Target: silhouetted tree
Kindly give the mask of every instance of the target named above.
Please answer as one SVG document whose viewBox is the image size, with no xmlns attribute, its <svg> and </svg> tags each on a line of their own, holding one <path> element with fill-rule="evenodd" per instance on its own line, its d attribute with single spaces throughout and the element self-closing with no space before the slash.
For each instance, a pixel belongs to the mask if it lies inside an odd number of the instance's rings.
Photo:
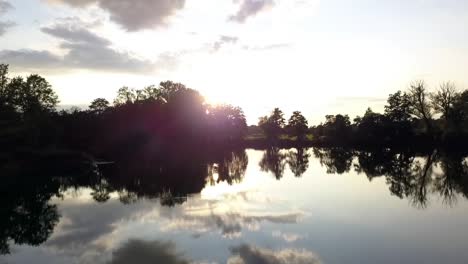
<svg viewBox="0 0 468 264">
<path fill-rule="evenodd" d="M 247 130 L 247 125 L 245 116 L 241 108 L 228 105 L 217 105 L 215 106 L 211 106 L 208 110 L 209 118 L 210 126 L 209 124 L 210 133 L 213 139 L 217 142 L 222 142 L 233 141 L 238 142 L 243 139 L 245 134 Z"/>
<path fill-rule="evenodd" d="M 326 121 L 323 125 L 323 135 L 327 142 L 338 143 L 346 143 L 349 139 L 351 131 L 351 123 L 348 115 L 336 114 L 338 115 L 326 115 Z"/>
<path fill-rule="evenodd" d="M 423 121 L 427 132 L 432 135 L 432 111 L 431 104 L 429 100 L 427 91 L 426 90 L 426 85 L 424 81 L 415 81 L 410 86 L 409 93 L 409 97 L 411 101 L 411 114 L 417 118 Z"/>
<path fill-rule="evenodd" d="M 137 97 L 136 91 L 133 89 L 128 88 L 130 87 L 125 86 L 118 89 L 117 96 L 114 100 L 113 104 L 117 106 L 134 103 L 136 101 Z"/>
<path fill-rule="evenodd" d="M 98 98 L 94 100 L 93 100 L 89 107 L 89 108 L 93 113 L 100 114 L 104 113 L 109 107 L 109 103 L 106 99 L 102 98 Z"/>
<path fill-rule="evenodd" d="M 270 115 L 271 116 L 265 116 L 260 118 L 258 126 L 261 127 L 267 137 L 271 139 L 276 139 L 282 132 L 285 125 L 285 120 L 283 112 L 278 108 L 275 108 Z"/>
<path fill-rule="evenodd" d="M 402 93 L 400 90 L 395 93 L 390 95 L 385 106 L 385 115 L 387 123 L 386 127 L 390 130 L 386 132 L 394 139 L 408 138 L 412 134 L 411 119 L 411 99 L 407 93 Z"/>
<path fill-rule="evenodd" d="M 453 121 L 459 121 L 454 119 L 454 106 L 459 96 L 458 92 L 457 92 L 453 83 L 449 82 L 444 82 L 446 83 L 441 84 L 439 88 L 435 93 L 431 94 L 431 101 L 433 108 L 436 113 L 440 113 L 444 121 L 444 129 L 446 133 L 449 132 L 450 128 L 453 124 Z"/>
<path fill-rule="evenodd" d="M 363 117 L 358 117 L 354 120 L 357 127 L 357 139 L 362 143 L 366 143 L 366 142 L 374 144 L 378 144 L 384 142 L 386 133 L 385 128 L 385 117 L 378 113 L 373 112 L 369 107 L 365 113 Z"/>
<path fill-rule="evenodd" d="M 304 138 L 308 130 L 308 123 L 306 118 L 302 115 L 300 111 L 294 111 L 292 115 L 288 121 L 288 127 L 292 130 L 294 135 L 297 136 L 297 140 L 302 141 Z"/>
<path fill-rule="evenodd" d="M 36 74 L 28 76 L 25 81 L 22 77 L 16 77 L 10 80 L 6 88 L 8 94 L 12 95 L 13 99 L 13 103 L 22 114 L 26 115 L 32 115 L 41 112 L 49 112 L 54 110 L 59 101 L 57 96 L 52 89 L 50 84 L 42 77 Z"/>
</svg>

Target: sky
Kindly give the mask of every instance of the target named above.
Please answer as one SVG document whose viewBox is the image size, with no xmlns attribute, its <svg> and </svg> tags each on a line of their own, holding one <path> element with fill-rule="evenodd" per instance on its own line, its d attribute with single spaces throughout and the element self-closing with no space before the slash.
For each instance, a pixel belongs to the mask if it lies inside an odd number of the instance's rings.
<svg viewBox="0 0 468 264">
<path fill-rule="evenodd" d="M 280 107 L 288 117 L 293 110 L 301 110 L 312 125 L 323 121 L 326 114 L 347 113 L 353 118 L 364 113 L 367 107 L 381 112 L 389 94 L 399 90 L 405 90 L 411 81 L 424 79 L 434 91 L 442 81 L 453 81 L 461 91 L 468 87 L 468 1 L 458 0 L 137 0 L 0 0 L 0 63 L 9 63 L 11 76 L 35 73 L 45 76 L 59 96 L 62 105 L 88 105 L 94 98 L 103 97 L 112 102 L 118 88 L 125 86 L 137 89 L 167 80 L 180 82 L 191 88 L 199 90 L 210 103 L 228 103 L 242 107 L 250 124 L 256 123 L 259 116 L 266 115 L 275 107 Z"/>
</svg>

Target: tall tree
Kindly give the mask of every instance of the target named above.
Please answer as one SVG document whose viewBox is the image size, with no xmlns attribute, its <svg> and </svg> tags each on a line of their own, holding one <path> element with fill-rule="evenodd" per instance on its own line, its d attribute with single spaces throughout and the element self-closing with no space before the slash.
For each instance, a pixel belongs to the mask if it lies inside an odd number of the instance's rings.
<svg viewBox="0 0 468 264">
<path fill-rule="evenodd" d="M 454 105 L 456 102 L 458 97 L 460 96 L 456 89 L 454 84 L 450 82 L 446 82 L 441 84 L 439 88 L 435 93 L 431 94 L 431 102 L 434 109 L 436 113 L 440 113 L 445 122 L 445 130 L 448 130 L 452 122 L 452 118 L 454 114 Z"/>
<path fill-rule="evenodd" d="M 129 87 L 125 86 L 120 88 L 119 89 L 117 92 L 117 96 L 114 100 L 114 105 L 118 106 L 127 104 L 131 104 L 135 102 L 137 98 L 137 95 L 134 89 L 130 89 Z"/>
<path fill-rule="evenodd" d="M 294 111 L 292 115 L 288 121 L 288 127 L 292 129 L 293 133 L 296 135 L 298 140 L 303 140 L 307 132 L 308 128 L 308 122 L 306 118 L 302 115 L 300 111 Z"/>
<path fill-rule="evenodd" d="M 281 133 L 285 125 L 285 120 L 283 112 L 278 108 L 275 108 L 270 115 L 271 116 L 265 116 L 260 118 L 259 123 L 259 125 L 262 129 L 268 138 L 273 139 L 278 137 Z"/>
<path fill-rule="evenodd" d="M 57 96 L 51 87 L 51 85 L 41 76 L 33 74 L 33 75 L 28 76 L 25 81 L 22 77 L 16 77 L 10 80 L 7 86 L 7 93 L 13 94 L 13 102 L 20 112 L 26 115 L 41 112 L 49 112 L 54 110 L 59 101 Z"/>
<path fill-rule="evenodd" d="M 215 106 L 211 106 L 208 110 L 210 125 L 211 134 L 219 141 L 223 141 L 227 140 L 231 141 L 233 140 L 237 141 L 242 139 L 245 134 L 247 129 L 247 125 L 246 120 L 244 113 L 241 108 L 230 105 L 217 105 Z"/>
<path fill-rule="evenodd" d="M 411 112 L 413 116 L 420 119 L 424 122 L 427 132 L 431 134 L 432 132 L 432 111 L 431 104 L 429 100 L 425 82 L 421 80 L 413 82 L 410 86 L 409 93 L 411 104 Z"/>
<path fill-rule="evenodd" d="M 385 116 L 392 122 L 411 122 L 411 101 L 409 95 L 398 90 L 395 94 L 390 94 L 387 100 L 387 105 L 385 105 Z"/>
</svg>

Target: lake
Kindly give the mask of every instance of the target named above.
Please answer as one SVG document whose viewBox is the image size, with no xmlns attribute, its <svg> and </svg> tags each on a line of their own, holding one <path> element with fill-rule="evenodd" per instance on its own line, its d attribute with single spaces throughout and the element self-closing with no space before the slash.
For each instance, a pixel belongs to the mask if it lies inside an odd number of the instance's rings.
<svg viewBox="0 0 468 264">
<path fill-rule="evenodd" d="M 6 183 L 2 188 L 0 231 L 0 263 L 251 263 L 427 263 L 468 263 L 468 161 L 463 154 L 448 154 L 438 151 L 428 153 L 381 151 L 370 152 L 339 149 L 320 149 L 282 150 L 273 148 L 268 150 L 242 150 L 225 154 L 217 160 L 190 164 L 173 162 L 169 165 L 159 167 L 154 163 L 139 159 L 131 164 L 91 164 L 89 170 L 82 164 L 72 171 L 39 173 L 33 165 L 4 165 Z M 19 176 L 7 176 L 23 168 L 29 168 Z"/>
</svg>

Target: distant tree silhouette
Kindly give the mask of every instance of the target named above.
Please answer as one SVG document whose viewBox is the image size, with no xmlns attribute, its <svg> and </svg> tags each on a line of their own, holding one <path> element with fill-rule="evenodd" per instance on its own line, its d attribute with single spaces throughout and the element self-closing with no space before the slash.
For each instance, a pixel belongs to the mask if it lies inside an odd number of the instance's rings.
<svg viewBox="0 0 468 264">
<path fill-rule="evenodd" d="M 209 125 L 210 132 L 213 136 L 212 139 L 219 143 L 220 142 L 240 142 L 244 137 L 247 130 L 247 125 L 245 116 L 241 108 L 230 105 L 216 105 L 208 108 L 208 116 L 210 124 Z"/>
<path fill-rule="evenodd" d="M 354 121 L 357 127 L 357 131 L 356 136 L 359 141 L 363 143 L 369 142 L 373 144 L 378 144 L 384 142 L 387 131 L 385 131 L 386 120 L 384 115 L 377 113 L 373 112 L 371 108 L 368 108 L 365 113 L 363 117 L 356 117 Z"/>
<path fill-rule="evenodd" d="M 441 84 L 439 88 L 435 93 L 431 94 L 431 100 L 432 106 L 435 112 L 440 114 L 444 121 L 444 129 L 447 134 L 451 128 L 454 124 L 454 122 L 458 121 L 455 117 L 454 106 L 460 94 L 457 92 L 454 84 L 450 82 L 446 82 Z"/>
<path fill-rule="evenodd" d="M 322 131 L 324 137 L 327 142 L 341 143 L 345 143 L 349 139 L 351 132 L 351 124 L 349 116 L 345 115 L 338 114 L 336 115 L 326 115 L 326 121 L 323 125 Z"/>
<path fill-rule="evenodd" d="M 260 118 L 259 123 L 259 127 L 261 127 L 264 132 L 269 139 L 277 139 L 277 138 L 283 131 L 284 126 L 285 128 L 285 120 L 283 112 L 278 108 L 275 108 L 270 115 L 271 116 L 265 116 Z"/>
<path fill-rule="evenodd" d="M 30 75 L 25 80 L 21 77 L 16 77 L 10 80 L 6 87 L 7 91 L 6 93 L 12 96 L 12 102 L 20 112 L 26 115 L 32 115 L 41 112 L 49 112 L 54 110 L 58 102 L 58 97 L 52 89 L 50 84 L 42 77 L 38 75 Z"/>
<path fill-rule="evenodd" d="M 404 93 L 398 90 L 395 94 L 390 94 L 387 100 L 387 104 L 385 106 L 385 115 L 391 122 L 400 123 L 411 123 L 411 99 L 408 94 Z"/>
<path fill-rule="evenodd" d="M 454 126 L 458 133 L 459 132 L 464 132 L 468 131 L 468 90 L 466 90 L 461 93 L 460 93 L 455 102 L 453 108 L 453 116 L 452 114 L 453 122 Z"/>
<path fill-rule="evenodd" d="M 385 110 L 384 114 L 386 119 L 386 123 L 387 133 L 391 138 L 394 142 L 398 140 L 399 141 L 402 139 L 406 139 L 410 137 L 412 133 L 412 129 L 411 106 L 411 100 L 408 94 L 397 91 L 396 93 L 390 94 L 387 100 L 387 104 L 385 106 Z"/>
<path fill-rule="evenodd" d="M 130 87 L 125 86 L 118 89 L 117 96 L 114 100 L 113 104 L 117 106 L 121 105 L 130 104 L 135 102 L 137 98 L 136 91 L 133 89 L 128 88 Z"/>
<path fill-rule="evenodd" d="M 308 122 L 306 118 L 302 115 L 300 111 L 294 111 L 291 117 L 289 118 L 288 123 L 288 128 L 290 128 L 295 136 L 297 136 L 297 139 L 300 141 L 304 139 L 306 134 L 308 130 Z"/>
<path fill-rule="evenodd" d="M 89 108 L 93 113 L 100 114 L 104 113 L 108 108 L 109 108 L 110 104 L 106 99 L 102 98 L 98 98 L 94 100 L 93 100 L 90 105 Z"/>
<path fill-rule="evenodd" d="M 432 128 L 432 110 L 430 100 L 429 100 L 425 82 L 423 81 L 414 81 L 410 86 L 409 92 L 409 96 L 411 103 L 411 114 L 417 118 L 423 121 L 427 132 L 431 134 L 433 133 Z"/>
</svg>

